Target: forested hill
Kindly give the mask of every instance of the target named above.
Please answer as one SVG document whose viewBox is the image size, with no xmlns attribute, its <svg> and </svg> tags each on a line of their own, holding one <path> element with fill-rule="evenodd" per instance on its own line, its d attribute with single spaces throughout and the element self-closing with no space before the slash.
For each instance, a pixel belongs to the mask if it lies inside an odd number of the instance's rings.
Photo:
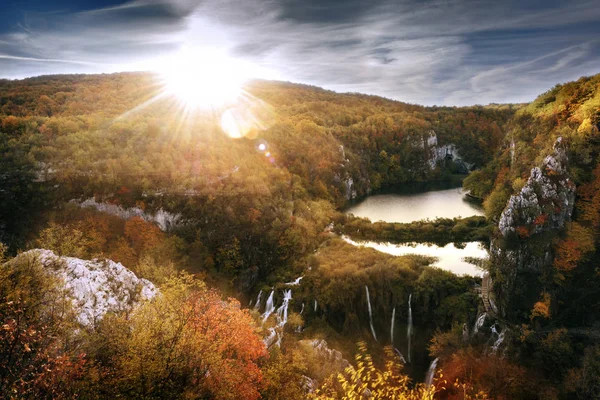
<svg viewBox="0 0 600 400">
<path fill-rule="evenodd" d="M 531 374 L 531 381 L 540 386 L 547 385 L 548 398 L 562 397 L 577 394 L 577 398 L 597 398 L 600 373 L 598 340 L 600 331 L 600 276 L 598 269 L 600 240 L 600 74 L 555 87 L 518 111 L 506 126 L 506 145 L 486 167 L 471 174 L 464 183 L 467 188 L 484 198 L 488 219 L 496 222 L 498 228 L 492 241 L 490 273 L 499 313 L 511 324 L 512 335 L 511 358 Z"/>
<path fill-rule="evenodd" d="M 555 87 L 530 104 L 465 107 L 423 107 L 360 94 L 340 94 L 314 87 L 281 82 L 251 81 L 237 102 L 207 111 L 191 109 L 179 99 L 163 94 L 160 79 L 150 74 L 126 73 L 109 75 L 48 76 L 16 81 L 0 80 L 0 317 L 7 321 L 0 332 L 1 343 L 18 342 L 20 346 L 0 347 L 0 356 L 10 361 L 0 375 L 0 390 L 27 391 L 29 397 L 53 396 L 95 398 L 302 398 L 319 384 L 332 396 L 362 385 L 382 364 L 363 354 L 357 358 L 357 372 L 367 362 L 368 374 L 325 379 L 344 368 L 357 340 L 367 340 L 375 353 L 383 354 L 382 344 L 407 342 L 408 371 L 421 379 L 429 363 L 442 369 L 450 385 L 416 386 L 413 398 L 470 398 L 595 398 L 600 380 L 598 335 L 600 234 L 600 75 Z M 413 224 L 375 224 L 343 215 L 338 211 L 350 200 L 378 189 L 397 188 L 410 183 L 449 180 L 469 171 L 463 186 L 485 202 L 486 218 L 427 221 Z M 488 272 L 485 278 L 459 276 L 430 266 L 435 259 L 421 256 L 396 257 L 345 243 L 334 232 L 345 232 L 332 221 L 364 234 L 401 240 L 419 235 L 419 241 L 451 241 L 482 240 L 490 244 L 490 260 L 479 262 Z M 409 380 L 391 361 L 385 382 L 373 381 L 370 389 L 409 394 Z M 68 309 L 63 284 L 77 286 L 75 308 L 84 308 L 91 324 L 82 326 Z M 259 304 L 247 309 L 210 288 Z M 394 321 L 403 320 L 403 335 L 394 339 Z M 413 362 L 410 357 L 413 322 L 415 327 Z M 107 289 L 99 302 L 94 287 Z M 389 347 L 388 357 L 402 358 Z"/>
<path fill-rule="evenodd" d="M 248 99 L 242 108 L 233 110 L 248 126 L 245 138 L 232 140 L 223 131 L 220 117 L 223 111 L 189 113 L 175 98 L 154 98 L 161 90 L 159 79 L 149 74 L 122 73 L 110 75 L 48 76 L 16 81 L 0 80 L 0 104 L 2 171 L 12 171 L 2 176 L 4 187 L 11 188 L 2 201 L 3 241 L 12 242 L 24 239 L 22 230 L 29 231 L 27 220 L 36 218 L 31 211 L 49 206 L 52 202 L 93 197 L 128 207 L 142 201 L 150 209 L 164 208 L 214 225 L 214 218 L 224 218 L 219 225 L 233 227 L 220 242 L 229 242 L 239 235 L 239 226 L 254 226 L 251 215 L 260 215 L 265 224 L 256 234 L 275 223 L 282 233 L 292 226 L 289 213 L 301 218 L 300 203 L 321 200 L 339 207 L 349 199 L 379 188 L 409 182 L 443 179 L 450 173 L 478 167 L 490 160 L 503 139 L 502 127 L 515 111 L 510 106 L 456 108 L 427 108 L 359 94 L 339 94 L 314 87 L 278 82 L 252 82 L 247 87 Z M 263 141 L 270 155 L 267 159 L 256 147 Z M 183 197 L 183 193 L 195 193 L 194 199 Z"/>
</svg>

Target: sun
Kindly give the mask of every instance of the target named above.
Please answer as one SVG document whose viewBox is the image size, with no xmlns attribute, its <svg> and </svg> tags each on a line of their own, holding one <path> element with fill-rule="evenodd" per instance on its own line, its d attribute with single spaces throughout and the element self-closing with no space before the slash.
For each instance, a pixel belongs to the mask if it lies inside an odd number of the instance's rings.
<svg viewBox="0 0 600 400">
<path fill-rule="evenodd" d="M 249 77 L 241 62 L 218 52 L 208 50 L 196 51 L 186 48 L 175 55 L 164 61 L 158 69 L 164 88 L 164 95 L 176 97 L 186 108 L 199 109 L 213 109 L 222 107 L 235 102 L 242 95 L 242 87 Z"/>
</svg>

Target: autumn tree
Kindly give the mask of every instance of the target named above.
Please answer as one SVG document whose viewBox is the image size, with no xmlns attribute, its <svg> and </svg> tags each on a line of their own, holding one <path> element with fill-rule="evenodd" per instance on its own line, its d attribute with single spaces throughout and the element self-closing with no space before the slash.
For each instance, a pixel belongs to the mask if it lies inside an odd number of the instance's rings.
<svg viewBox="0 0 600 400">
<path fill-rule="evenodd" d="M 249 312 L 241 309 L 239 303 L 232 299 L 225 301 L 214 291 L 206 288 L 203 283 L 194 280 L 188 276 L 170 279 L 161 289 L 161 294 L 151 301 L 141 306 L 130 319 L 125 337 L 119 341 L 109 340 L 105 342 L 119 347 L 119 351 L 114 351 L 114 367 L 109 375 L 117 393 L 125 393 L 132 397 L 155 398 L 182 398 L 257 399 L 262 385 L 262 374 L 257 362 L 267 355 L 264 345 L 257 332 Z"/>
</svg>

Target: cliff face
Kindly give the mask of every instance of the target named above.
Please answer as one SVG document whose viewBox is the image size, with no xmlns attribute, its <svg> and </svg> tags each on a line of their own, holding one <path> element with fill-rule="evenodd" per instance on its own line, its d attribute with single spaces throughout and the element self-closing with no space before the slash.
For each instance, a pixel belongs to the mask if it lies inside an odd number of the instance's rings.
<svg viewBox="0 0 600 400">
<path fill-rule="evenodd" d="M 131 271 L 121 264 L 108 260 L 86 260 L 70 257 L 58 256 L 50 250 L 36 249 L 23 253 L 18 257 L 34 257 L 39 260 L 47 272 L 61 279 L 64 283 L 64 287 L 72 300 L 77 320 L 82 326 L 93 327 L 107 312 L 130 312 L 141 301 L 152 298 L 158 293 L 158 289 L 148 280 L 139 278 Z"/>
<path fill-rule="evenodd" d="M 575 186 L 569 177 L 567 170 L 568 160 L 566 147 L 562 139 L 558 138 L 553 149 L 553 153 L 545 158 L 540 167 L 532 168 L 528 180 L 519 193 L 511 196 L 506 207 L 502 213 L 498 224 L 499 234 L 491 243 L 491 260 L 501 275 L 493 279 L 499 283 L 495 288 L 496 294 L 501 303 L 501 313 L 505 313 L 507 309 L 519 309 L 508 304 L 522 304 L 526 310 L 530 303 L 539 293 L 536 276 L 542 273 L 553 261 L 551 250 L 552 243 L 551 237 L 562 230 L 571 217 L 575 200 Z"/>
<path fill-rule="evenodd" d="M 575 186 L 569 177 L 566 168 L 568 161 L 567 153 L 561 137 L 554 144 L 554 153 L 546 157 L 541 167 L 534 167 L 531 171 L 528 181 L 518 194 L 511 197 L 506 208 L 501 215 L 498 226 L 503 236 L 507 237 L 516 232 L 518 228 L 524 227 L 528 230 L 528 234 L 540 233 L 548 229 L 561 229 L 571 216 L 575 200 Z"/>
</svg>

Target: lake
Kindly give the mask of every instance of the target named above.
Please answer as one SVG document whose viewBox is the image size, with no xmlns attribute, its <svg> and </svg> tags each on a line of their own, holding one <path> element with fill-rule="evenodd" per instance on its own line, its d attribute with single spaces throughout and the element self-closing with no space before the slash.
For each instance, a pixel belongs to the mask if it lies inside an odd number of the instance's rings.
<svg viewBox="0 0 600 400">
<path fill-rule="evenodd" d="M 365 217 L 374 222 L 379 221 L 403 223 L 408 223 L 424 219 L 466 217 L 483 215 L 483 209 L 478 203 L 467 199 L 461 187 L 447 188 L 440 190 L 419 191 L 409 187 L 402 193 L 392 193 L 372 195 L 350 207 L 345 211 L 358 217 Z M 370 247 L 382 252 L 397 256 L 411 254 L 416 254 L 435 257 L 438 259 L 433 265 L 460 275 L 482 276 L 483 272 L 474 265 L 464 261 L 464 257 L 484 258 L 488 256 L 487 251 L 479 242 L 467 242 L 464 247 L 456 247 L 452 242 L 444 247 L 422 243 L 407 243 L 403 244 L 381 243 L 368 241 L 362 242 L 356 242 L 347 237 L 342 238 L 349 243 L 359 246 Z"/>
<path fill-rule="evenodd" d="M 466 257 L 483 258 L 487 258 L 488 254 L 486 250 L 480 242 L 467 242 L 464 247 L 457 248 L 452 242 L 443 247 L 421 243 L 399 244 L 370 242 L 372 241 L 358 242 L 353 240 L 343 235 L 342 239 L 351 244 L 358 246 L 369 247 L 385 253 L 397 256 L 411 254 L 415 254 L 434 257 L 438 259 L 432 265 L 459 275 L 482 276 L 484 272 L 474 265 L 462 260 Z"/>
<path fill-rule="evenodd" d="M 483 215 L 483 209 L 475 202 L 468 200 L 461 188 L 453 188 L 449 189 L 438 190 L 416 193 L 404 193 L 378 194 L 370 196 L 348 208 L 346 212 L 362 218 L 367 218 L 374 222 L 380 221 L 391 222 L 408 223 L 424 219 L 466 217 L 478 215 Z"/>
</svg>

